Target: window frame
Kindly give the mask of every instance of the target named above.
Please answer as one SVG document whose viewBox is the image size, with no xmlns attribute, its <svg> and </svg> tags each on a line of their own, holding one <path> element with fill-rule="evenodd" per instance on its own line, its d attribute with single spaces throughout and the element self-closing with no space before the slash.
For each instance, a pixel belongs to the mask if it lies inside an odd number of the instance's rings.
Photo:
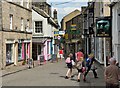
<svg viewBox="0 0 120 88">
<path fill-rule="evenodd" d="M 11 14 L 9 15 L 10 19 L 10 30 L 13 30 L 13 15 Z"/>
<path fill-rule="evenodd" d="M 43 34 L 43 21 L 34 21 L 34 33 L 37 34 Z M 40 30 L 39 31 L 41 32 L 36 32 L 36 22 L 41 22 L 41 26 L 42 25 Z M 39 26 L 38 28 L 40 28 Z"/>
</svg>

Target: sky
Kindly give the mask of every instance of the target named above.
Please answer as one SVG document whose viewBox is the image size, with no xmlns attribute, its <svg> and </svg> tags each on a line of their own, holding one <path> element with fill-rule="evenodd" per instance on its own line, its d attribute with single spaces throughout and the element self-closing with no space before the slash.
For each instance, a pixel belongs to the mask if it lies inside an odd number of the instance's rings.
<svg viewBox="0 0 120 88">
<path fill-rule="evenodd" d="M 80 10 L 81 10 L 81 6 L 87 6 L 87 0 L 47 0 L 47 1 L 51 6 L 53 12 L 53 9 L 56 9 L 58 12 L 58 19 L 59 25 L 61 20 L 61 19 L 68 14 L 73 11 L 77 9 Z"/>
</svg>

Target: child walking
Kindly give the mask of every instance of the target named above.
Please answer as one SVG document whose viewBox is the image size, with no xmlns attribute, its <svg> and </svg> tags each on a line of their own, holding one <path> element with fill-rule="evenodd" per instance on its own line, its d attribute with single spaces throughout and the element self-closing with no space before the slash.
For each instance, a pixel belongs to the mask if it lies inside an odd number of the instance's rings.
<svg viewBox="0 0 120 88">
<path fill-rule="evenodd" d="M 83 60 L 78 62 L 76 67 L 78 71 L 77 81 L 80 82 L 80 78 L 82 73 L 84 73 L 86 69 L 85 70 L 84 61 Z"/>
<path fill-rule="evenodd" d="M 72 76 L 72 55 L 73 57 L 72 53 L 70 53 L 67 58 L 65 62 L 66 62 L 68 69 L 67 74 L 66 72 L 66 77 L 65 78 L 67 79 Z"/>
</svg>

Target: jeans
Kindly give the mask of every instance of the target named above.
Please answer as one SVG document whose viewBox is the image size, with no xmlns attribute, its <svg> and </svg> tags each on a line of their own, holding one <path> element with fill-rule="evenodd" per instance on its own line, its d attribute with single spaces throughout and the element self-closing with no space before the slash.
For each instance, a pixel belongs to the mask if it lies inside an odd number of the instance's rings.
<svg viewBox="0 0 120 88">
<path fill-rule="evenodd" d="M 88 71 L 86 71 L 84 76 L 86 77 L 86 76 L 91 69 L 91 66 L 89 66 L 87 70 Z M 94 77 L 97 77 L 97 73 L 96 73 L 95 69 L 91 70 L 93 71 Z"/>
</svg>

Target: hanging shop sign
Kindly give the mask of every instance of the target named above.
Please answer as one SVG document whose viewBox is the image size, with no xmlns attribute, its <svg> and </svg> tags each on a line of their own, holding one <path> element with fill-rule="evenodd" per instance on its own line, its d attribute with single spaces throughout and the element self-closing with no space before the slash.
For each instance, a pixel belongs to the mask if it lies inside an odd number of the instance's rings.
<svg viewBox="0 0 120 88">
<path fill-rule="evenodd" d="M 110 17 L 103 17 L 105 18 L 100 18 L 96 19 L 96 36 L 99 37 L 110 37 L 111 35 L 111 22 Z"/>
<path fill-rule="evenodd" d="M 71 30 L 76 30 L 76 24 L 72 24 L 71 26 Z"/>
</svg>

